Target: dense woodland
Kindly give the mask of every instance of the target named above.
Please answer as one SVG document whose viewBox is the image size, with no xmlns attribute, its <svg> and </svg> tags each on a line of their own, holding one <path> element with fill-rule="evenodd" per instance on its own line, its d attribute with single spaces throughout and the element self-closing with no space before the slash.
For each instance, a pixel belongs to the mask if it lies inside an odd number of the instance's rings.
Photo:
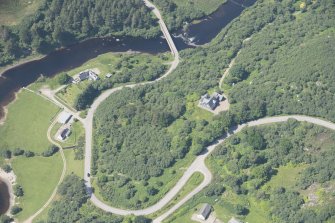
<svg viewBox="0 0 335 223">
<path fill-rule="evenodd" d="M 241 22 L 232 24 L 218 37 L 219 44 L 214 44 L 206 48 L 199 48 L 182 52 L 182 62 L 174 73 L 166 79 L 155 84 L 121 91 L 114 94 L 101 105 L 96 113 L 95 120 L 96 131 L 95 138 L 97 146 L 94 151 L 94 157 L 92 173 L 103 179 L 99 183 L 101 194 L 106 200 L 115 201 L 119 190 L 126 188 L 130 196 L 122 198 L 129 203 L 127 208 L 146 206 L 147 199 L 140 200 L 132 199 L 136 191 L 137 181 L 147 181 L 152 177 L 162 176 L 165 169 L 184 157 L 187 153 L 198 154 L 215 139 L 222 136 L 226 130 L 236 123 L 264 116 L 264 105 L 261 100 L 243 105 L 242 109 L 238 108 L 232 112 L 223 113 L 210 122 L 200 119 L 198 120 L 186 117 L 187 109 L 187 103 L 194 104 L 208 89 L 217 86 L 221 72 L 241 46 L 243 39 L 253 33 L 259 30 L 274 19 L 273 6 L 262 5 L 254 9 L 253 17 L 241 17 Z M 168 132 L 167 128 L 177 120 L 182 123 L 175 132 Z M 115 175 L 125 176 L 121 183 L 116 182 L 119 186 L 115 188 Z M 225 43 L 219 41 L 225 35 Z M 188 99 L 189 95 L 193 95 L 193 99 Z M 284 16 L 280 14 L 276 16 Z"/>
<path fill-rule="evenodd" d="M 164 20 L 167 25 L 169 29 L 174 30 L 183 26 L 186 22 L 189 23 L 193 20 L 197 18 L 200 18 L 206 15 L 204 12 L 201 8 L 194 7 L 193 3 L 189 0 L 185 6 L 179 6 L 172 0 L 153 0 L 153 3 L 161 10 L 162 10 L 164 16 Z"/>
<path fill-rule="evenodd" d="M 45 0 L 37 11 L 32 16 L 25 18 L 21 24 L 13 27 L 0 26 L 0 66 L 11 62 L 16 59 L 27 56 L 35 52 L 44 54 L 49 52 L 58 47 L 66 46 L 87 38 L 111 35 L 111 34 L 150 37 L 158 35 L 159 31 L 156 21 L 151 14 L 149 9 L 145 6 L 142 0 L 125 0 L 121 1 L 115 0 L 100 0 L 96 1 L 84 0 Z"/>
<path fill-rule="evenodd" d="M 68 175 L 64 180 L 60 186 L 58 190 L 58 195 L 59 199 L 51 204 L 51 207 L 48 212 L 48 217 L 46 221 L 41 221 L 38 223 L 42 223 L 75 222 L 79 222 L 83 223 L 96 222 L 121 223 L 123 220 L 123 218 L 109 214 L 97 209 L 92 205 L 88 203 L 88 197 L 84 183 L 84 181 L 75 175 Z M 85 211 L 80 210 L 90 209 L 89 213 Z"/>
<path fill-rule="evenodd" d="M 335 220 L 334 174 L 335 168 L 333 164 L 335 155 L 334 150 L 335 134 L 323 128 L 306 123 L 300 123 L 294 120 L 290 120 L 286 123 L 262 127 L 244 129 L 241 133 L 232 137 L 226 142 L 218 147 L 209 158 L 209 162 L 215 173 L 215 185 L 224 185 L 227 191 L 225 196 L 221 197 L 224 208 L 232 207 L 234 213 L 243 216 L 249 213 L 250 205 L 249 201 L 256 199 L 257 203 L 262 203 L 263 209 L 256 207 L 261 214 L 271 222 L 331 222 Z M 278 173 L 284 180 L 274 183 L 270 182 Z M 283 175 L 278 167 L 286 166 L 291 169 Z M 232 201 L 233 194 L 237 194 L 239 198 Z M 314 193 L 317 199 L 310 195 Z M 293 170 L 299 168 L 299 172 Z"/>
<path fill-rule="evenodd" d="M 114 175 L 121 175 L 126 177 L 119 186 L 127 189 L 131 196 L 125 197 L 129 202 L 128 208 L 145 206 L 146 199 L 142 200 L 134 200 L 130 199 L 137 193 L 135 181 L 146 181 L 151 178 L 162 175 L 165 169 L 184 157 L 188 152 L 196 155 L 202 152 L 204 148 L 217 138 L 222 136 L 231 126 L 261 117 L 270 114 L 270 102 L 259 96 L 258 90 L 264 90 L 259 87 L 248 93 L 249 100 L 238 100 L 234 94 L 235 89 L 238 89 L 238 84 L 233 88 L 231 102 L 234 103 L 229 112 L 222 113 L 211 120 L 193 119 L 191 114 L 195 110 L 189 107 L 190 102 L 196 104 L 201 95 L 208 90 L 217 88 L 219 78 L 231 60 L 243 46 L 243 40 L 257 33 L 254 38 L 260 35 L 268 35 L 267 29 L 278 29 L 277 35 L 282 37 L 281 27 L 293 27 L 300 30 L 302 34 L 288 35 L 292 39 L 289 43 L 303 44 L 304 37 L 309 39 L 323 37 L 318 34 L 330 28 L 334 18 L 334 9 L 332 1 L 318 1 L 309 6 L 303 14 L 295 9 L 293 2 L 289 1 L 274 3 L 264 1 L 257 4 L 248 12 L 226 27 L 209 46 L 183 51 L 181 54 L 182 62 L 174 73 L 165 80 L 153 85 L 139 87 L 135 89 L 126 89 L 113 95 L 98 109 L 95 120 L 96 132 L 95 137 L 97 146 L 94 151 L 93 174 L 105 177 L 98 185 L 105 199 L 113 202 L 118 190 L 114 185 Z M 178 119 L 178 131 L 168 132 Z M 309 112 L 297 110 L 292 105 L 292 112 L 310 114 Z M 257 46 L 262 56 L 262 48 L 266 53 L 267 45 Z M 249 70 L 241 64 L 241 70 L 247 74 Z M 323 73 L 324 82 L 328 81 L 327 74 Z M 326 45 L 320 48 L 327 48 L 327 42 L 319 41 Z M 311 23 L 309 21 L 317 21 L 323 24 Z M 307 109 L 311 104 L 302 104 Z M 272 50 L 274 57 L 278 51 Z M 328 102 L 332 106 L 334 99 Z M 267 94 L 268 99 L 274 94 Z M 331 60 L 331 56 L 324 61 Z M 285 68 L 281 72 L 286 74 Z M 289 31 L 283 28 L 284 33 Z M 258 66 L 264 66 L 263 62 Z M 254 99 L 249 97 L 255 95 Z M 292 83 L 286 79 L 287 83 Z"/>
<path fill-rule="evenodd" d="M 243 103 L 254 100 L 260 100 L 265 102 L 266 106 L 266 114 L 271 116 L 285 113 L 288 114 L 306 114 L 324 117 L 330 120 L 334 121 L 335 113 L 334 109 L 335 95 L 335 90 L 334 86 L 335 78 L 334 72 L 335 68 L 334 60 L 335 52 L 335 47 L 334 43 L 335 39 L 334 24 L 335 6 L 333 1 L 319 1 L 322 6 L 310 12 L 300 13 L 294 13 L 295 17 L 291 16 L 284 19 L 288 21 L 277 20 L 263 30 L 246 43 L 244 48 L 238 56 L 236 62 L 232 75 L 228 75 L 227 81 L 236 84 L 229 93 L 231 103 Z M 233 77 L 237 76 L 241 77 L 239 81 L 249 78 L 247 80 L 239 83 L 238 80 L 232 81 Z M 309 8 L 316 8 L 317 4 L 312 4 Z"/>
</svg>

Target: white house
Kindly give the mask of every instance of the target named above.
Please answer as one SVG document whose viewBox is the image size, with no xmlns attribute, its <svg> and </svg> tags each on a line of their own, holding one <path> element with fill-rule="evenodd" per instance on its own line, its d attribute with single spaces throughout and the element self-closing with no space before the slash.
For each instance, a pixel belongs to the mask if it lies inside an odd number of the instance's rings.
<svg viewBox="0 0 335 223">
<path fill-rule="evenodd" d="M 86 70 L 84 71 L 83 71 L 78 74 L 73 78 L 75 80 L 71 81 L 75 84 L 85 80 L 88 79 L 92 81 L 95 81 L 99 79 L 98 75 L 93 71 L 91 70 Z"/>
<path fill-rule="evenodd" d="M 59 141 L 63 141 L 67 138 L 68 138 L 71 133 L 71 130 L 68 128 L 64 128 L 66 129 L 61 130 L 59 136 L 58 134 L 57 138 Z"/>
</svg>

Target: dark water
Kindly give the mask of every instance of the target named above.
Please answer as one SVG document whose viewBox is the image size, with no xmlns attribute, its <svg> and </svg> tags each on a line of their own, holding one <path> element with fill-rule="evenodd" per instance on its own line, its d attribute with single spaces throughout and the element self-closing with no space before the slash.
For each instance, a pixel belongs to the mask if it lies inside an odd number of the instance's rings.
<svg viewBox="0 0 335 223">
<path fill-rule="evenodd" d="M 15 94 L 19 89 L 28 85 L 34 82 L 43 74 L 43 76 L 50 77 L 60 72 L 72 69 L 81 65 L 87 61 L 98 56 L 98 55 L 109 52 L 124 52 L 131 50 L 155 54 L 168 51 L 169 49 L 165 39 L 161 38 L 153 39 L 149 39 L 126 37 L 111 37 L 107 38 L 97 38 L 88 40 L 71 46 L 67 48 L 55 51 L 42 59 L 36 61 L 28 62 L 4 72 L 0 78 L 0 118 L 3 113 L 3 107 L 5 106 L 15 98 Z M 188 47 L 183 41 L 179 39 L 176 44 L 181 49 Z"/>
<path fill-rule="evenodd" d="M 175 33 L 173 36 L 181 38 L 187 43 L 193 45 L 202 45 L 207 43 L 217 36 L 224 27 L 234 19 L 238 17 L 244 9 L 253 5 L 257 0 L 228 0 L 225 4 L 221 5 L 217 10 L 210 15 L 203 19 L 202 19 L 200 23 L 194 24 L 189 25 L 186 31 L 181 30 Z"/>
<path fill-rule="evenodd" d="M 97 38 L 88 40 L 71 46 L 65 49 L 58 50 L 39 60 L 26 63 L 8 70 L 4 72 L 0 78 L 0 119 L 3 115 L 3 107 L 10 103 L 15 97 L 15 93 L 21 88 L 26 86 L 36 81 L 42 74 L 47 77 L 51 77 L 59 72 L 66 71 L 79 66 L 91 59 L 101 54 L 109 52 L 124 52 L 130 50 L 145 52 L 155 54 L 168 51 L 169 49 L 167 43 L 163 38 L 149 39 L 126 37 L 110 37 L 108 38 Z M 203 19 L 201 23 L 190 25 L 187 33 L 181 32 L 175 33 L 183 38 L 174 38 L 175 44 L 179 50 L 192 47 L 192 44 L 200 45 L 211 41 L 223 28 L 243 11 L 245 6 L 253 4 L 257 0 L 228 0 L 228 3 L 222 5 L 219 9 L 209 16 Z M 194 42 L 188 41 L 191 36 Z"/>
<path fill-rule="evenodd" d="M 9 207 L 9 201 L 10 197 L 8 188 L 7 184 L 0 180 L 0 215 L 6 213 Z"/>
</svg>

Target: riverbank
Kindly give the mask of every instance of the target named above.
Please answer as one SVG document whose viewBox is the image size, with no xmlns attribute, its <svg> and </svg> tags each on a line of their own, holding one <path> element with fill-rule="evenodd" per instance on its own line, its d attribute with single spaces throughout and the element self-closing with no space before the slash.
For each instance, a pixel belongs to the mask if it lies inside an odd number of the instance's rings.
<svg viewBox="0 0 335 223">
<path fill-rule="evenodd" d="M 9 207 L 6 213 L 6 215 L 10 215 L 10 211 L 13 206 L 15 203 L 15 197 L 13 189 L 13 187 L 16 183 L 16 176 L 13 171 L 12 171 L 8 173 L 3 170 L 0 167 L 0 181 L 1 181 L 7 185 L 9 198 Z"/>
<path fill-rule="evenodd" d="M 2 112 L 0 107 L 0 126 L 4 125 L 7 118 L 8 112 L 8 107 L 12 104 L 18 99 L 18 94 L 24 89 L 21 89 L 17 92 L 15 92 L 14 98 L 11 102 L 4 106 L 2 108 L 3 111 Z"/>
</svg>

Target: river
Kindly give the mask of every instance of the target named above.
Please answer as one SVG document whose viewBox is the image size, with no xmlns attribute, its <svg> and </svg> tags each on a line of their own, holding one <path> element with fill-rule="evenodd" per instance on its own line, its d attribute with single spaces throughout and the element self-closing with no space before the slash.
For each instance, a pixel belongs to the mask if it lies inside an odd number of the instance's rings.
<svg viewBox="0 0 335 223">
<path fill-rule="evenodd" d="M 0 79 L 0 120 L 4 113 L 4 107 L 14 100 L 16 91 L 36 81 L 42 74 L 47 77 L 51 77 L 59 72 L 66 71 L 79 66 L 91 59 L 96 57 L 101 54 L 109 52 L 125 52 L 130 50 L 150 53 L 155 54 L 168 51 L 169 49 L 167 43 L 163 38 L 149 39 L 126 37 L 110 37 L 106 38 L 96 38 L 84 41 L 64 49 L 58 50 L 51 53 L 45 57 L 39 60 L 28 62 L 10 69 L 2 73 Z M 219 7 L 215 12 L 204 18 L 199 23 L 189 25 L 187 31 L 180 30 L 173 34 L 175 43 L 179 50 L 192 47 L 195 45 L 201 45 L 210 42 L 227 24 L 240 15 L 245 8 L 255 3 L 257 0 L 228 0 L 228 2 Z"/>
</svg>

